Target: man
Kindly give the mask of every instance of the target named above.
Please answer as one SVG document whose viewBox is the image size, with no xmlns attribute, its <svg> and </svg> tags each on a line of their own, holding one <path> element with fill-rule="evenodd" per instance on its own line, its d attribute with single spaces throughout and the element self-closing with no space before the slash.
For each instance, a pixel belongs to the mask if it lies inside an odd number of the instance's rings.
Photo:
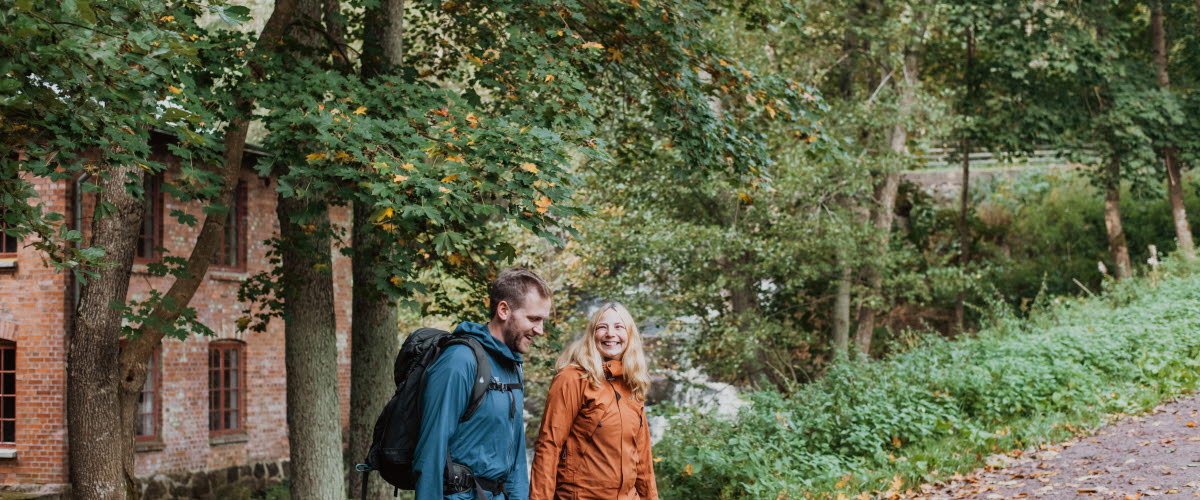
<svg viewBox="0 0 1200 500">
<path fill-rule="evenodd" d="M 502 271 L 491 285 L 489 295 L 490 321 L 485 325 L 463 321 L 453 333 L 471 337 L 482 345 L 492 365 L 492 380 L 496 389 L 487 391 L 479 408 L 468 420 L 460 422 L 470 396 L 477 367 L 475 357 L 469 345 L 451 345 L 427 371 L 419 439 L 415 451 L 413 470 L 418 475 L 415 492 L 417 500 L 527 500 L 529 490 L 523 423 L 523 391 L 520 387 L 522 355 L 528 352 L 537 336 L 544 335 L 544 322 L 551 310 L 551 290 L 545 281 L 530 271 L 515 268 Z M 464 466 L 475 479 L 463 486 Z M 459 485 L 452 484 L 455 476 L 459 477 Z"/>
</svg>

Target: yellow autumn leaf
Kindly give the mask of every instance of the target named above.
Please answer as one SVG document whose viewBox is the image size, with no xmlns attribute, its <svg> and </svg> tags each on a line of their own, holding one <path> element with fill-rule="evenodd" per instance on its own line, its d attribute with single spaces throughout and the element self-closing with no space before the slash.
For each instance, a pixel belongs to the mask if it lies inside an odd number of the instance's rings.
<svg viewBox="0 0 1200 500">
<path fill-rule="evenodd" d="M 310 161 L 310 162 L 314 161 L 318 161 L 323 159 L 327 156 L 323 153 L 314 153 L 306 156 L 306 160 Z"/>
<path fill-rule="evenodd" d="M 539 170 L 534 164 L 529 162 L 526 162 L 521 165 L 521 169 L 527 172 L 538 174 Z"/>
<path fill-rule="evenodd" d="M 897 436 L 893 436 L 892 439 L 891 444 L 895 447 L 901 447 L 902 443 L 899 437 Z"/>
<path fill-rule="evenodd" d="M 776 110 L 769 104 L 765 106 L 765 108 L 770 116 L 771 118 L 775 118 L 776 114 Z"/>
<path fill-rule="evenodd" d="M 721 59 L 718 59 L 718 63 L 723 67 L 728 66 L 728 64 L 725 60 Z"/>
<path fill-rule="evenodd" d="M 367 110 L 368 109 L 364 106 L 359 106 L 353 113 L 353 114 L 358 115 L 365 115 Z"/>
<path fill-rule="evenodd" d="M 473 114 L 468 114 L 465 118 L 471 128 L 477 128 L 479 122 L 478 118 Z"/>
<path fill-rule="evenodd" d="M 690 463 L 685 466 L 684 473 L 685 476 L 689 476 L 692 475 L 694 470 L 692 464 L 691 465 Z"/>
<path fill-rule="evenodd" d="M 395 277 L 390 278 L 389 281 L 391 283 L 395 286 L 399 287 L 403 283 L 403 279 L 399 277 L 393 276 Z"/>
<path fill-rule="evenodd" d="M 748 204 L 753 202 L 753 198 L 748 194 L 744 192 L 739 192 L 738 195 L 739 199 L 743 202 Z"/>
<path fill-rule="evenodd" d="M 160 17 L 159 21 L 164 22 L 169 22 L 175 20 L 174 16 L 168 15 Z"/>
<path fill-rule="evenodd" d="M 409 177 L 397 174 L 394 174 L 392 178 L 393 182 L 398 183 L 400 183 L 406 181 Z"/>
<path fill-rule="evenodd" d="M 170 93 L 178 94 L 182 93 L 181 89 L 178 88 L 174 86 L 168 86 L 167 89 Z"/>
<path fill-rule="evenodd" d="M 335 158 L 337 161 L 341 161 L 345 162 L 353 159 L 353 156 L 343 151 L 340 150 L 335 153 Z"/>
<path fill-rule="evenodd" d="M 896 474 L 893 478 L 889 486 L 889 490 L 894 491 L 900 491 L 903 486 L 904 482 L 900 474 Z"/>
<path fill-rule="evenodd" d="M 539 213 L 546 213 L 548 210 L 548 208 L 552 203 L 551 199 L 547 196 L 542 196 L 542 198 L 535 201 L 535 204 Z"/>
<path fill-rule="evenodd" d="M 441 182 L 452 182 L 458 179 L 459 175 L 457 174 L 452 174 L 441 179 Z"/>
<path fill-rule="evenodd" d="M 452 191 L 451 190 L 444 186 L 439 186 L 439 191 L 443 193 L 449 193 Z"/>
<path fill-rule="evenodd" d="M 847 486 L 849 482 L 852 478 L 852 475 L 846 474 L 835 484 L 835 488 L 841 489 Z"/>
<path fill-rule="evenodd" d="M 446 159 L 448 161 L 461 163 L 465 161 L 464 160 L 463 156 L 459 155 L 449 155 Z"/>
<path fill-rule="evenodd" d="M 653 460 L 654 463 L 657 463 L 662 462 L 663 458 L 661 457 L 655 457 Z"/>
<path fill-rule="evenodd" d="M 554 80 L 556 78 L 555 75 L 551 75 L 549 74 L 545 76 L 544 81 L 546 82 L 550 82 Z"/>
<path fill-rule="evenodd" d="M 413 164 L 411 163 L 405 163 L 400 166 L 405 170 L 410 171 L 416 170 Z"/>
<path fill-rule="evenodd" d="M 390 218 L 394 215 L 394 209 L 390 207 L 384 210 L 376 217 L 375 222 L 377 223 L 381 222 L 385 219 Z"/>
<path fill-rule="evenodd" d="M 452 265 L 457 266 L 464 262 L 467 259 L 461 255 L 457 253 L 453 253 L 447 256 L 447 261 Z"/>
<path fill-rule="evenodd" d="M 604 49 L 603 45 L 597 42 L 587 42 L 583 44 L 580 46 L 583 48 L 587 48 Z"/>
<path fill-rule="evenodd" d="M 742 70 L 739 70 L 744 76 L 748 78 L 752 78 L 753 74 L 749 71 L 744 69 L 740 69 Z"/>
</svg>

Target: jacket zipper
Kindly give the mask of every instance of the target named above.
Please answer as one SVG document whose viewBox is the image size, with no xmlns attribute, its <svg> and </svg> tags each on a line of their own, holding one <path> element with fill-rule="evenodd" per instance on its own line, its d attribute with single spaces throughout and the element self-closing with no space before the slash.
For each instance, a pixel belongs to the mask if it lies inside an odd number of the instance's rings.
<svg viewBox="0 0 1200 500">
<path fill-rule="evenodd" d="M 619 449 L 623 444 L 623 436 L 620 435 L 624 432 L 623 419 L 623 415 L 620 408 L 620 404 L 621 396 L 609 378 L 608 382 L 614 393 L 615 398 L 614 402 L 614 406 L 618 414 L 619 423 L 618 444 L 620 459 L 620 483 L 619 490 L 624 489 L 624 468 L 625 454 Z"/>
</svg>

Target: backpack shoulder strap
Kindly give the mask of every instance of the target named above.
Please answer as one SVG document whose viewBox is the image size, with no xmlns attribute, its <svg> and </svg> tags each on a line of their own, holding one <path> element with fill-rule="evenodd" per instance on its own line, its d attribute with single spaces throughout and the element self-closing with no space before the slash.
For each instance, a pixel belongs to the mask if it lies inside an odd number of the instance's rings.
<svg viewBox="0 0 1200 500">
<path fill-rule="evenodd" d="M 446 346 L 458 344 L 467 346 L 471 348 L 476 360 L 476 373 L 467 407 L 459 421 L 464 422 L 473 416 L 481 405 L 490 383 L 492 370 L 490 359 L 479 342 L 469 337 L 453 337 L 447 340 Z"/>
</svg>

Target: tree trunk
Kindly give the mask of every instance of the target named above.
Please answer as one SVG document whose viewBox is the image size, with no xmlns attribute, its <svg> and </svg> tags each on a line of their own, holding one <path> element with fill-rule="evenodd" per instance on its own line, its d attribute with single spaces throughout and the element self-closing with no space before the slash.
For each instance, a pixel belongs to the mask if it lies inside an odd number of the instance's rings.
<svg viewBox="0 0 1200 500">
<path fill-rule="evenodd" d="M 889 150 L 897 156 L 902 158 L 908 154 L 907 142 L 908 134 L 906 124 L 914 108 L 919 62 L 916 51 L 906 47 L 901 81 L 892 80 L 899 96 L 898 117 L 887 135 Z M 890 244 L 890 234 L 894 218 L 895 203 L 898 192 L 901 168 L 897 167 L 889 170 L 876 185 L 874 193 L 875 205 L 872 209 L 872 222 L 876 233 L 873 245 L 878 256 L 886 255 Z M 876 310 L 867 303 L 859 307 L 855 342 L 859 351 L 864 354 L 869 354 L 876 322 Z M 864 273 L 869 296 L 877 297 L 881 295 L 883 278 L 880 263 L 866 265 Z"/>
<path fill-rule="evenodd" d="M 845 358 L 848 354 L 850 319 L 850 305 L 852 270 L 844 256 L 838 255 L 838 261 L 839 277 L 836 284 L 836 293 L 833 316 L 833 340 L 835 357 Z"/>
<path fill-rule="evenodd" d="M 363 474 L 353 472 L 353 465 L 364 461 L 371 443 L 375 420 L 393 392 L 392 373 L 393 361 L 399 349 L 396 304 L 385 294 L 381 292 L 376 284 L 375 267 L 381 243 L 371 222 L 371 208 L 355 202 L 353 222 L 353 252 L 352 256 L 353 278 L 351 340 L 351 381 L 348 459 L 351 469 L 349 476 L 349 492 L 353 497 L 360 494 Z M 390 498 L 392 492 L 385 482 L 376 477 L 368 498 Z"/>
<path fill-rule="evenodd" d="M 1183 190 L 1182 169 L 1176 153 L 1175 144 L 1167 144 L 1162 149 L 1162 155 L 1167 177 L 1169 203 L 1177 237 L 1178 251 L 1188 260 L 1195 260 L 1195 248 L 1184 201 Z M 1160 86 L 1169 91 L 1170 87 L 1162 1 L 1153 1 L 1151 16 L 1153 58 L 1156 69 L 1156 77 Z"/>
<path fill-rule="evenodd" d="M 377 288 L 374 270 L 383 244 L 371 220 L 371 208 L 356 202 L 353 208 L 353 249 L 352 258 L 353 278 L 351 340 L 351 380 L 349 438 L 347 453 L 349 495 L 360 496 L 364 474 L 354 472 L 353 466 L 365 459 L 371 443 L 375 420 L 393 392 L 392 375 L 393 360 L 399 350 L 396 303 Z M 402 65 L 403 53 L 403 0 L 384 0 L 367 14 L 363 52 L 362 77 L 367 78 L 386 73 Z M 368 498 L 391 498 L 393 490 L 376 475 L 376 480 L 369 482 Z"/>
<path fill-rule="evenodd" d="M 969 131 L 964 131 L 961 150 L 962 157 L 961 161 L 962 169 L 958 226 L 960 245 L 959 265 L 965 272 L 970 258 L 970 237 L 968 223 L 970 176 L 970 157 L 971 143 Z M 964 115 L 971 113 L 971 100 L 974 94 L 973 73 L 975 42 L 972 27 L 967 27 L 966 32 L 967 44 L 965 58 L 966 95 L 964 101 Z M 955 322 L 959 331 L 965 331 L 965 291 L 961 290 L 957 293 L 955 308 Z"/>
<path fill-rule="evenodd" d="M 338 388 L 336 329 L 334 314 L 330 232 L 328 210 L 322 200 L 310 201 L 280 196 L 277 206 L 281 235 L 282 274 L 281 283 L 284 299 L 286 388 L 287 418 L 291 466 L 291 498 L 320 500 L 344 497 Z M 312 216 L 300 221 L 304 213 Z"/>
<path fill-rule="evenodd" d="M 91 246 L 105 248 L 105 261 L 112 266 L 96 269 L 98 275 L 83 285 L 67 347 L 67 419 L 69 470 L 74 497 L 81 500 L 124 499 L 135 486 L 123 472 L 123 464 L 132 461 L 132 449 L 127 450 L 122 439 L 125 423 L 132 430 L 133 423 L 122 418 L 118 403 L 118 361 L 120 341 L 121 313 L 110 305 L 113 301 L 123 302 L 128 292 L 129 279 L 144 209 L 143 200 L 126 192 L 125 184 L 130 181 L 143 182 L 144 170 L 136 166 L 119 166 L 112 169 L 110 178 L 102 181 L 101 201 L 112 204 L 113 210 L 107 217 L 97 217 L 93 220 Z"/>
<path fill-rule="evenodd" d="M 1121 220 L 1120 209 L 1120 159 L 1115 156 L 1110 162 L 1105 177 L 1105 207 L 1104 216 L 1109 250 L 1115 265 L 1114 274 L 1118 280 L 1129 278 L 1131 271 L 1131 262 Z"/>
<path fill-rule="evenodd" d="M 277 204 L 277 214 L 280 226 L 281 274 L 280 280 L 283 296 L 283 317 L 285 324 L 286 399 L 290 463 L 291 498 L 319 500 L 341 498 L 345 493 L 338 385 L 336 326 L 334 311 L 331 249 L 332 237 L 328 208 L 322 193 L 309 193 L 309 197 L 279 196 Z M 310 49 L 308 54 L 329 53 L 333 47 L 325 46 L 327 33 L 321 33 L 322 15 L 335 9 L 323 0 L 297 0 L 297 22 L 290 26 L 291 37 Z M 294 57 L 309 57 L 297 53 Z"/>
<path fill-rule="evenodd" d="M 962 167 L 958 228 L 960 241 L 959 265 L 965 273 L 969 262 L 970 254 L 970 239 L 968 223 L 970 169 L 970 140 L 964 136 L 962 140 L 962 157 L 961 161 Z M 955 308 L 955 324 L 960 332 L 965 331 L 965 291 L 961 290 L 957 293 Z"/>
</svg>

